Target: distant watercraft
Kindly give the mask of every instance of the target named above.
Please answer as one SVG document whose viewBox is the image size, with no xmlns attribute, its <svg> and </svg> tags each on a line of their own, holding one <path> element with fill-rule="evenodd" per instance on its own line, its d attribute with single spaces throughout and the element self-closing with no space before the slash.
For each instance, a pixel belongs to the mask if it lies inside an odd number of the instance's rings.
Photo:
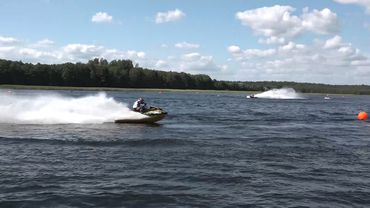
<svg viewBox="0 0 370 208">
<path fill-rule="evenodd" d="M 255 94 L 252 94 L 247 96 L 245 97 L 251 99 L 258 98 L 253 95 Z"/>
<path fill-rule="evenodd" d="M 268 91 L 262 92 L 257 94 L 253 94 L 246 96 L 246 98 L 250 98 L 267 99 L 305 99 L 301 94 L 296 92 L 293 88 L 283 88 L 279 89 L 272 89 Z"/>
<path fill-rule="evenodd" d="M 327 100 L 331 99 L 328 95 L 323 98 L 326 100 Z"/>
<path fill-rule="evenodd" d="M 113 122 L 117 123 L 146 123 L 148 124 L 157 122 L 163 119 L 167 114 L 168 113 L 164 111 L 160 108 L 156 107 L 151 107 L 149 108 L 143 112 L 140 113 L 146 116 L 145 117 L 137 119 L 118 119 Z"/>
</svg>

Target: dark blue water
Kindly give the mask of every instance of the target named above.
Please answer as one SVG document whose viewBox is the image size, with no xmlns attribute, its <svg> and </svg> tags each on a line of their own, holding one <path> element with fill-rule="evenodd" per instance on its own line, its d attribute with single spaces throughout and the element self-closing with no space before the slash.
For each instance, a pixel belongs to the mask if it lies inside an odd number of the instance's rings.
<svg viewBox="0 0 370 208">
<path fill-rule="evenodd" d="M 319 95 L 305 95 L 309 99 L 299 100 L 280 100 L 246 99 L 244 93 L 204 93 L 108 92 L 108 95 L 122 102 L 132 102 L 138 97 L 143 97 L 152 105 L 163 107 L 170 115 L 158 125 L 134 125 L 109 123 L 99 124 L 28 125 L 22 124 L 0 124 L 0 207 L 207 207 L 370 207 L 370 123 L 357 121 L 356 116 L 359 110 L 370 110 L 370 96 L 335 96 L 330 100 L 325 100 Z M 68 92 L 59 90 L 60 94 L 77 97 L 93 93 L 76 91 Z M 23 91 L 18 93 L 40 94 L 45 93 L 38 91 Z"/>
</svg>

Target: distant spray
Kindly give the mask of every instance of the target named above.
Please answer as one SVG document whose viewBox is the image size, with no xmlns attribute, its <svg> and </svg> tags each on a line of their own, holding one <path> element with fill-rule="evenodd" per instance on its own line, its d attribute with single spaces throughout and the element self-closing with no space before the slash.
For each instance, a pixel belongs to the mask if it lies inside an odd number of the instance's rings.
<svg viewBox="0 0 370 208">
<path fill-rule="evenodd" d="M 14 95 L 10 93 L 0 91 L 0 123 L 33 124 L 61 124 L 74 123 L 78 124 L 91 123 L 97 123 L 112 122 L 117 119 L 137 119 L 145 117 L 144 115 L 131 111 L 125 103 L 121 103 L 103 93 L 87 96 L 75 98 L 56 95 L 22 96 Z"/>
<path fill-rule="evenodd" d="M 254 95 L 258 98 L 275 99 L 304 99 L 304 97 L 300 94 L 296 92 L 293 88 L 282 88 L 280 89 L 274 89 L 264 92 Z"/>
</svg>

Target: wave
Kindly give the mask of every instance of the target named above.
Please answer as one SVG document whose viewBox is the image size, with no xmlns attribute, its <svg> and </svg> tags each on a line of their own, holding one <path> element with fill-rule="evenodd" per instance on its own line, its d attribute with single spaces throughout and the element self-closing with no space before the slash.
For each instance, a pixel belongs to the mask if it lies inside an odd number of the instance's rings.
<svg viewBox="0 0 370 208">
<path fill-rule="evenodd" d="M 112 122 L 117 119 L 137 119 L 145 117 L 144 115 L 131 111 L 127 106 L 127 104 L 119 102 L 103 93 L 94 94 L 82 97 L 67 97 L 56 94 L 25 96 L 16 95 L 5 92 L 0 92 L 0 123 L 31 124 L 66 124 L 71 123 L 78 124 L 97 123 Z"/>
<path fill-rule="evenodd" d="M 304 97 L 300 94 L 296 92 L 293 88 L 282 88 L 280 89 L 273 89 L 255 95 L 253 96 L 259 98 L 272 99 L 304 99 Z"/>
</svg>

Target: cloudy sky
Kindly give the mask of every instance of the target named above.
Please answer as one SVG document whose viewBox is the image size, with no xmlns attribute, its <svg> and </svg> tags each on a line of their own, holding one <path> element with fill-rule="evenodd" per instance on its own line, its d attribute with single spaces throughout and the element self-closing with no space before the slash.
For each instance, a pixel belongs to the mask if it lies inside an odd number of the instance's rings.
<svg viewBox="0 0 370 208">
<path fill-rule="evenodd" d="M 370 0 L 248 0 L 104 0 L 0 0 L 0 58 L 36 63 L 86 62 L 95 57 L 102 57 L 108 59 L 131 59 L 141 66 L 155 69 L 207 74 L 216 79 L 225 80 L 255 81 L 266 80 L 309 82 L 336 84 L 370 84 Z"/>
</svg>

